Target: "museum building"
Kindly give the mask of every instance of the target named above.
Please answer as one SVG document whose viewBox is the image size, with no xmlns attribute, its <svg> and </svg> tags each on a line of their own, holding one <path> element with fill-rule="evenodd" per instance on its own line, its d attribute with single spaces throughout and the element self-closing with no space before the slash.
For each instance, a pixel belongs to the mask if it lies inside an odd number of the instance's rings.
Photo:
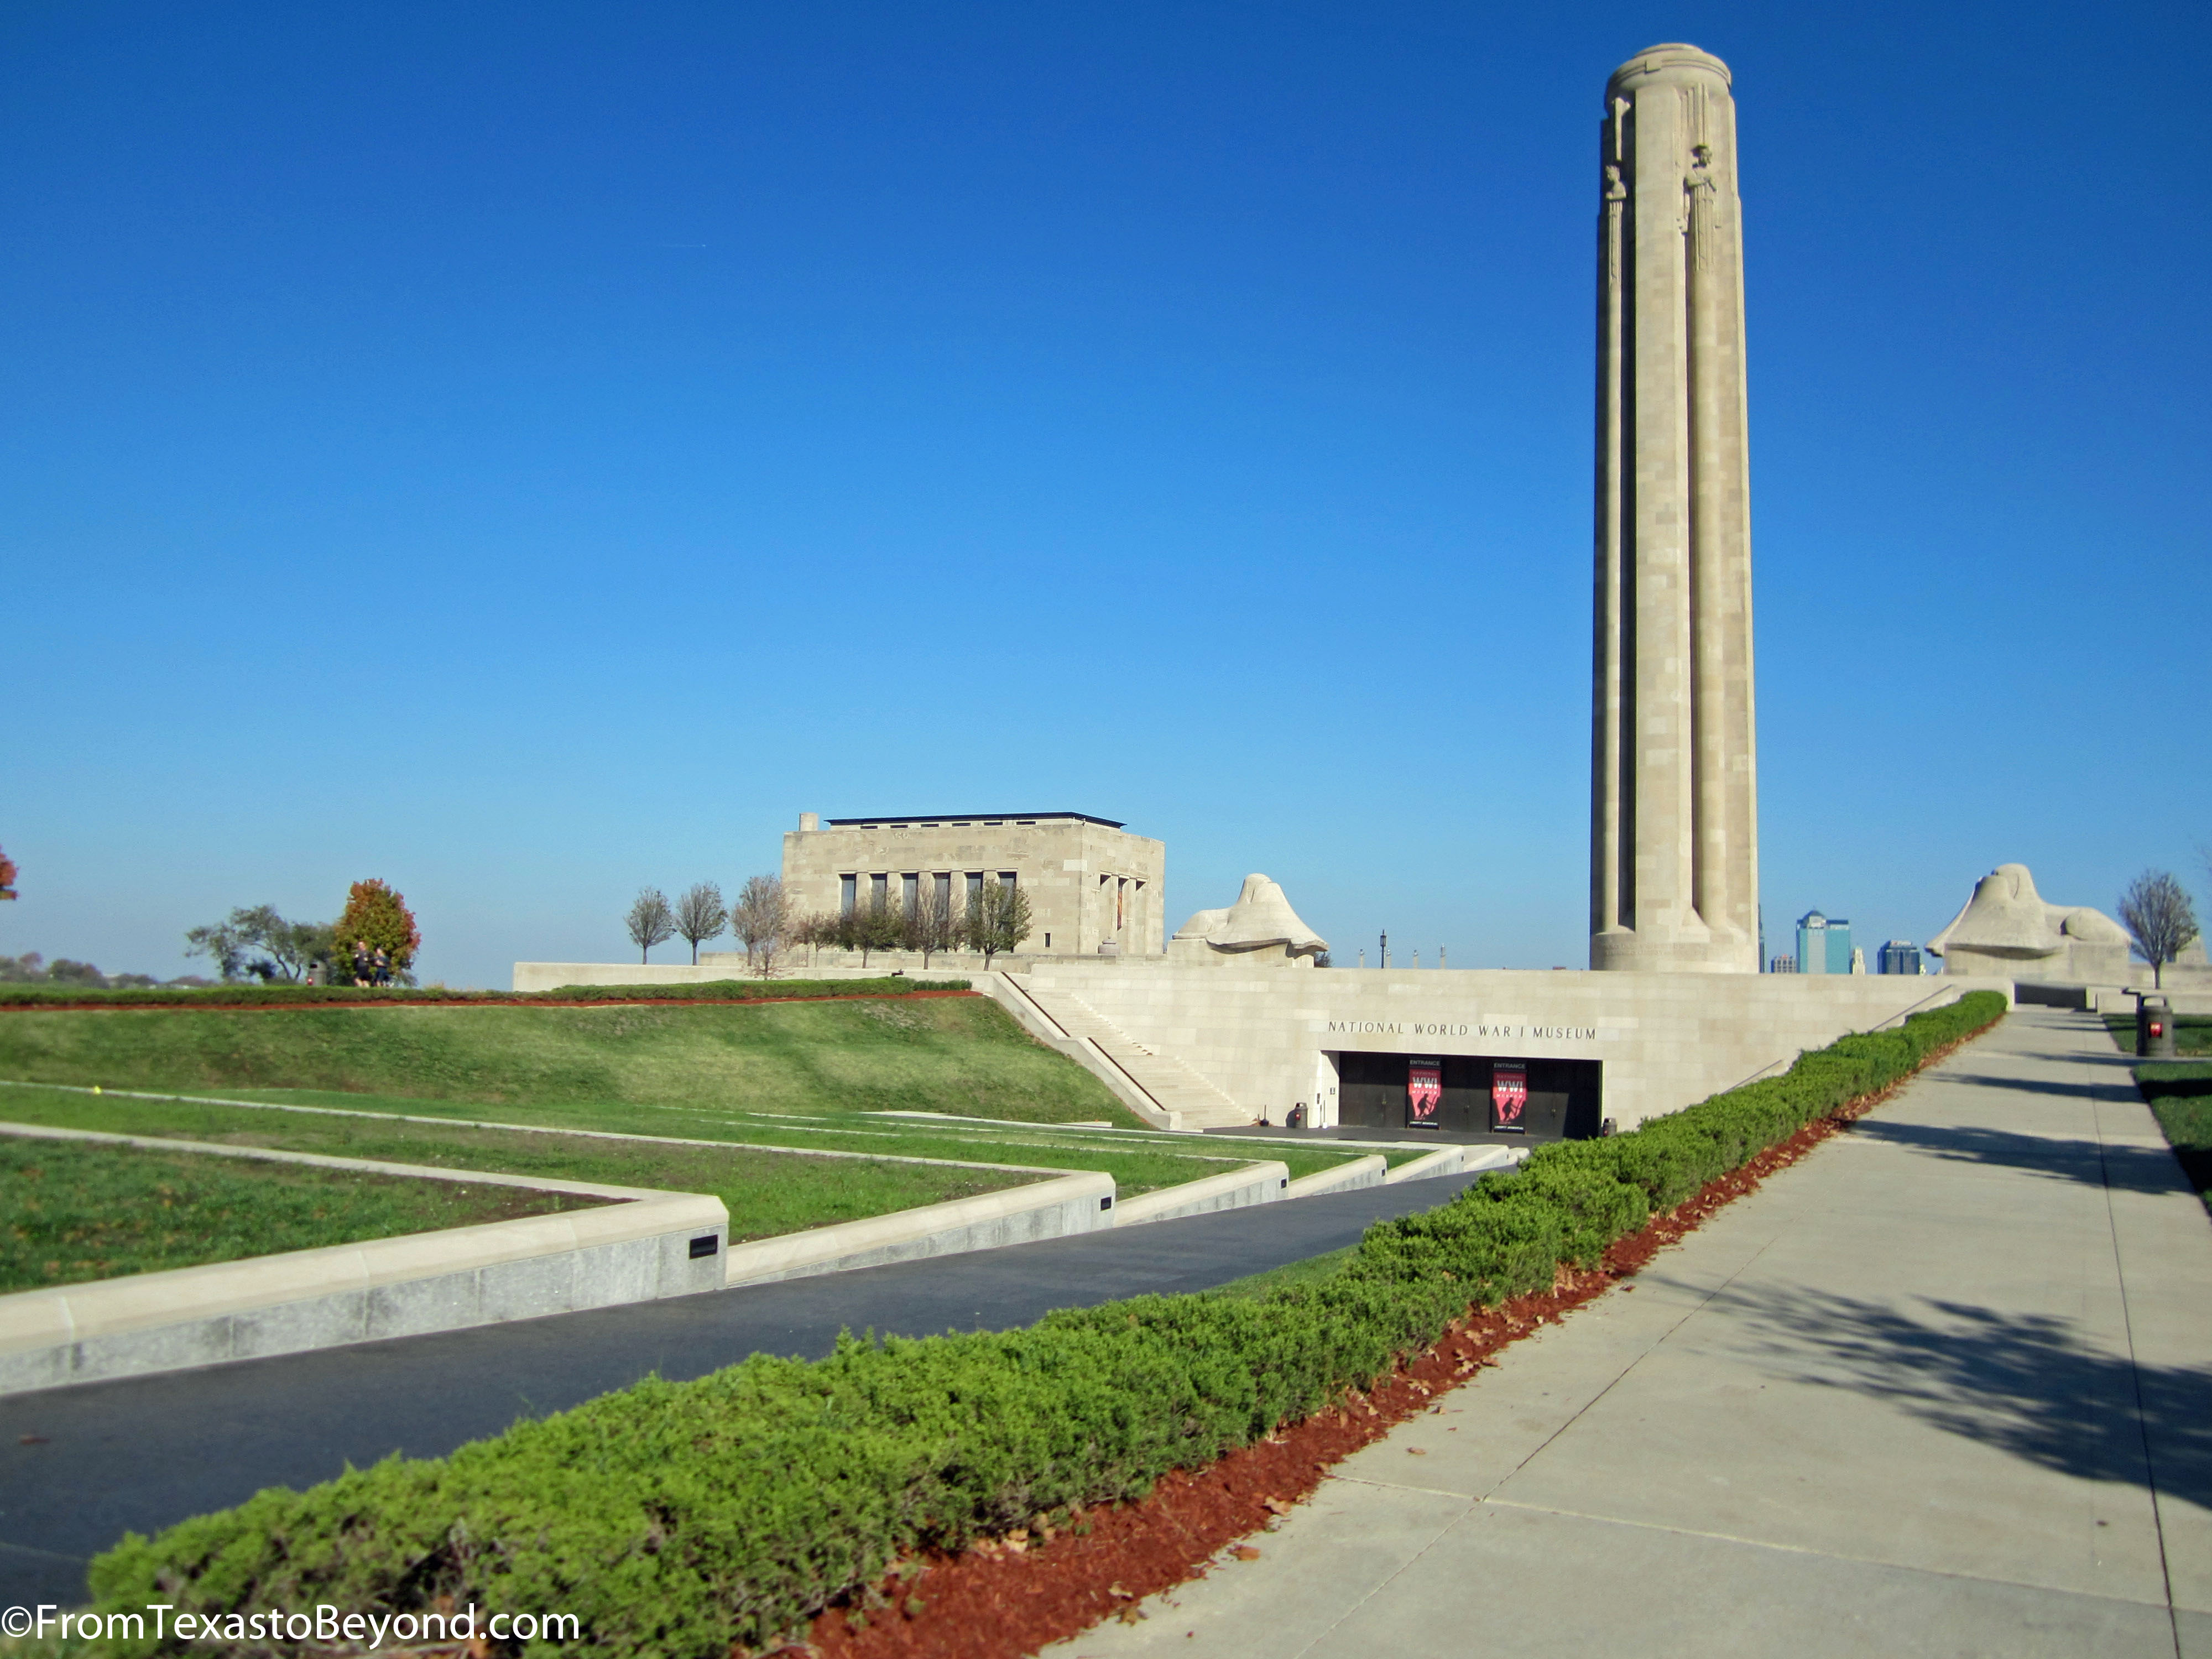
<svg viewBox="0 0 2212 1659">
<path fill-rule="evenodd" d="M 800 915 L 849 913 L 857 907 L 895 902 L 909 909 L 926 896 L 950 896 L 959 907 L 973 901 L 987 882 L 1015 887 L 1030 900 L 1032 932 L 1016 956 L 1103 957 L 1158 955 L 1164 948 L 1164 846 L 1158 841 L 1127 833 L 1119 821 L 1066 811 L 954 815 L 886 815 L 823 820 L 816 813 L 800 813 L 799 829 L 784 836 L 781 872 L 786 892 Z"/>
</svg>

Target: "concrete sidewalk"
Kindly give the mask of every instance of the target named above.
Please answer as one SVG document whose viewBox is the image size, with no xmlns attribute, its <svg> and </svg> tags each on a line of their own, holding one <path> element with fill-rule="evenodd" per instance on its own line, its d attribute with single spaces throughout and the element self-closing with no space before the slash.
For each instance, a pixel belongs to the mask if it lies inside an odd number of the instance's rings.
<svg viewBox="0 0 2212 1659">
<path fill-rule="evenodd" d="M 1307 1656 L 1790 1655 L 2212 1656 L 2212 1228 L 2094 1016 L 2026 1009 L 1660 1257 L 1638 1279 L 1507 1351 L 1500 1366 L 1348 1462 L 1246 1562 L 1145 1604 L 1146 1623 L 1099 1627 L 1054 1655 Z"/>
</svg>

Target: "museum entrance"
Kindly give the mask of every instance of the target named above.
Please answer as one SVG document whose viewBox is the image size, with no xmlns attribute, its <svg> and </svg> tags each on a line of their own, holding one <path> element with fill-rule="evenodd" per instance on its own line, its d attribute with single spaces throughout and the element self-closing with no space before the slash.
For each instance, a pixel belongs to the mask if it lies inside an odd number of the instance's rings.
<svg viewBox="0 0 2212 1659">
<path fill-rule="evenodd" d="M 1345 1052 L 1338 1054 L 1337 1123 L 1341 1131 L 1501 1144 L 1522 1144 L 1598 1136 L 1602 1118 L 1602 1062 L 1597 1060 Z"/>
</svg>

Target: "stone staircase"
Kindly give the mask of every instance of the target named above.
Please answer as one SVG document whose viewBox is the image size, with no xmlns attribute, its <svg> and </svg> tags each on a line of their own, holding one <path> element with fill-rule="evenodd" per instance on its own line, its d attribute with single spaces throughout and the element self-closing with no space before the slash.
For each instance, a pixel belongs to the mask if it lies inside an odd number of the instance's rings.
<svg viewBox="0 0 2212 1659">
<path fill-rule="evenodd" d="M 1087 1041 L 1155 1104 L 1173 1128 L 1188 1130 L 1246 1126 L 1255 1115 L 1189 1066 L 1138 1042 L 1080 998 L 1063 990 L 1042 988 L 1024 982 L 1020 989 L 1069 1036 Z"/>
</svg>

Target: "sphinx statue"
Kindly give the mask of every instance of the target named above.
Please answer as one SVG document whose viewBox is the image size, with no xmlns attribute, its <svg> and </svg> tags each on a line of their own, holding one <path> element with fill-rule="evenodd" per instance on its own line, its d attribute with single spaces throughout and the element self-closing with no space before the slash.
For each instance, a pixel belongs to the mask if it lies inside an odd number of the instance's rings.
<svg viewBox="0 0 2212 1659">
<path fill-rule="evenodd" d="M 2027 866 L 2005 863 L 1979 881 L 1960 913 L 1927 944 L 1928 951 L 1942 958 L 1946 973 L 1985 975 L 2085 984 L 2124 985 L 2129 978 L 2130 938 L 2118 922 L 2093 908 L 2052 905 L 2040 898 Z"/>
<path fill-rule="evenodd" d="M 1170 961 L 1182 964 L 1312 966 L 1313 957 L 1327 950 L 1327 943 L 1313 933 L 1293 911 L 1279 884 L 1263 874 L 1247 875 L 1237 902 L 1229 908 L 1198 910 L 1176 932 L 1166 950 Z"/>
</svg>

